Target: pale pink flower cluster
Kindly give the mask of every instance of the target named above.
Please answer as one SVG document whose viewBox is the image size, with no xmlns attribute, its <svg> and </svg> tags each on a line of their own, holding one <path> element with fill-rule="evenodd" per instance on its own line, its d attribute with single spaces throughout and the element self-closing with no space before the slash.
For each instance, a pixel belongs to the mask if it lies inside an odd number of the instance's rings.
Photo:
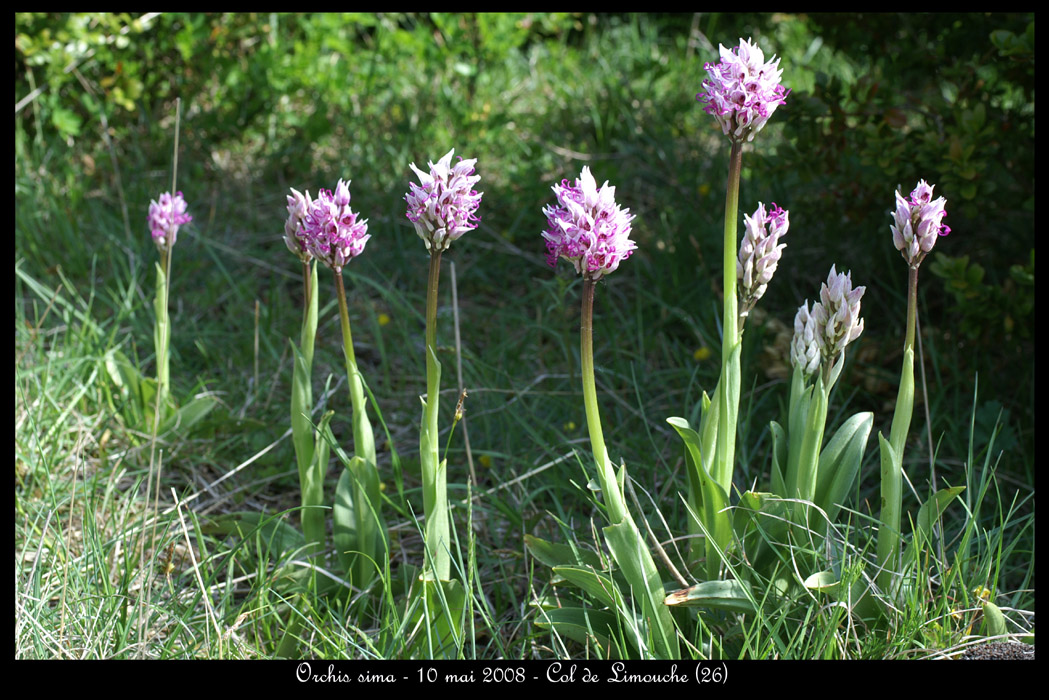
<svg viewBox="0 0 1049 700">
<path fill-rule="evenodd" d="M 779 243 L 780 238 L 787 233 L 789 226 L 789 212 L 779 207 L 773 202 L 770 209 L 766 211 L 764 204 L 760 202 L 753 215 L 744 215 L 745 231 L 741 244 L 737 262 L 737 279 L 739 283 L 739 295 L 741 302 L 740 316 L 746 316 L 756 303 L 763 295 L 777 268 L 785 243 Z"/>
<path fill-rule="evenodd" d="M 803 306 L 799 307 L 794 322 L 794 334 L 791 345 L 790 357 L 793 365 L 800 368 L 806 375 L 811 375 L 819 368 L 822 354 L 815 318 L 811 315 L 807 299 Z"/>
<path fill-rule="evenodd" d="M 860 315 L 860 301 L 865 291 L 865 287 L 852 288 L 851 273 L 837 273 L 835 266 L 832 266 L 826 283 L 821 286 L 820 302 L 814 305 L 812 314 L 816 321 L 816 329 L 820 340 L 823 357 L 825 361 L 835 362 L 844 350 L 847 344 L 859 337 L 864 327 L 864 322 Z"/>
<path fill-rule="evenodd" d="M 410 167 L 418 176 L 421 184 L 409 183 L 410 190 L 405 197 L 407 204 L 407 217 L 414 225 L 417 233 L 431 253 L 446 250 L 452 242 L 467 232 L 476 228 L 479 218 L 475 215 L 483 195 L 472 188 L 481 178 L 473 172 L 476 159 L 461 159 L 453 167 L 451 161 L 454 154 L 453 148 L 436 163 L 429 162 L 430 172 L 423 172 L 411 162 Z"/>
<path fill-rule="evenodd" d="M 181 192 L 176 192 L 174 196 L 166 192 L 161 194 L 158 201 L 151 201 L 148 212 L 148 221 L 153 240 L 160 250 L 164 251 L 169 250 L 175 244 L 179 227 L 183 224 L 190 222 L 193 218 L 187 213 L 187 205 Z"/>
<path fill-rule="evenodd" d="M 306 217 L 312 203 L 308 190 L 303 194 L 290 187 L 292 194 L 287 196 L 287 205 L 288 217 L 285 224 L 284 240 L 288 249 L 304 262 L 308 262 L 312 257 L 306 246 L 304 237 L 299 235 L 305 223 Z"/>
<path fill-rule="evenodd" d="M 799 308 L 794 323 L 795 332 L 791 347 L 791 362 L 809 375 L 823 363 L 827 366 L 832 366 L 836 363 L 848 344 L 858 338 L 865 325 L 860 315 L 861 299 L 866 287 L 852 287 L 851 273 L 836 273 L 836 267 L 832 266 L 826 283 L 821 286 L 820 301 L 814 303 L 810 312 L 807 302 Z"/>
<path fill-rule="evenodd" d="M 932 250 L 938 237 L 948 235 L 951 229 L 941 222 L 946 215 L 945 209 L 946 201 L 942 196 L 933 200 L 933 186 L 922 179 L 911 193 L 909 199 L 905 199 L 900 192 L 896 191 L 896 209 L 894 215 L 894 223 L 890 226 L 895 246 L 912 267 L 917 267 L 928 252 Z"/>
<path fill-rule="evenodd" d="M 317 198 L 310 201 L 305 197 L 295 203 L 296 210 L 302 205 L 305 213 L 295 234 L 307 252 L 332 269 L 339 270 L 363 251 L 370 236 L 367 232 L 367 220 L 358 221 L 358 215 L 350 209 L 349 182 L 340 179 L 334 192 L 324 189 L 320 190 Z M 289 214 L 293 206 L 289 200 Z"/>
<path fill-rule="evenodd" d="M 741 39 L 739 46 L 730 50 L 719 44 L 721 61 L 715 64 L 707 63 L 704 67 L 709 77 L 703 82 L 704 92 L 697 94 L 697 100 L 705 104 L 704 110 L 715 117 L 722 127 L 724 134 L 735 140 L 751 141 L 764 126 L 780 104 L 784 104 L 789 91 L 780 84 L 782 70 L 778 67 L 780 59 L 774 58 L 767 62 L 761 49 L 750 41 Z"/>
<path fill-rule="evenodd" d="M 542 234 L 546 242 L 548 263 L 553 267 L 559 257 L 570 261 L 578 273 L 595 280 L 617 269 L 621 261 L 629 257 L 637 247 L 629 237 L 634 216 L 626 209 L 622 209 L 615 203 L 615 188 L 606 182 L 599 189 L 589 168 L 584 166 L 580 176 L 572 186 L 567 179 L 552 187 L 558 201 L 557 205 L 547 205 L 543 211 L 549 226 Z"/>
</svg>

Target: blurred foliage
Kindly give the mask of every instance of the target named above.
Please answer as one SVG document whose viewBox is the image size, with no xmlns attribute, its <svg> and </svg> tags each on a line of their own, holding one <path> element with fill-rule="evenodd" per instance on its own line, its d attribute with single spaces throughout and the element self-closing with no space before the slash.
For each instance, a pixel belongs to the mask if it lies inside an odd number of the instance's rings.
<svg viewBox="0 0 1049 700">
<path fill-rule="evenodd" d="M 1024 265 L 1017 264 L 1009 267 L 1009 277 L 1000 284 L 988 284 L 985 280 L 985 269 L 978 263 L 971 262 L 968 255 L 953 257 L 941 254 L 935 257 L 929 271 L 943 279 L 946 291 L 955 299 L 951 309 L 963 334 L 971 340 L 979 340 L 986 348 L 998 343 L 1013 341 L 1014 334 L 1025 341 L 1033 337 L 1034 305 L 1034 252 L 1032 248 L 1028 263 Z"/>
</svg>

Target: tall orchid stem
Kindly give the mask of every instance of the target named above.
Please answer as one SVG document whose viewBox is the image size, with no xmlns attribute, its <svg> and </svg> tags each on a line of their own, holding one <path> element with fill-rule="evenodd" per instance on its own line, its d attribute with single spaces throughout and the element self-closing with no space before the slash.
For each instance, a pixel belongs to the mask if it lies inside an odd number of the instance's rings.
<svg viewBox="0 0 1049 700">
<path fill-rule="evenodd" d="M 723 305 L 722 370 L 718 389 L 719 393 L 717 441 L 713 478 L 720 484 L 727 494 L 731 492 L 734 459 L 739 392 L 740 368 L 740 356 L 736 349 L 740 339 L 738 320 L 737 277 L 737 225 L 740 177 L 742 165 L 742 142 L 734 139 L 731 145 L 724 225 L 723 258 Z"/>
<path fill-rule="evenodd" d="M 353 411 L 353 431 L 355 454 L 371 464 L 375 464 L 375 453 L 374 438 L 366 414 L 364 386 L 357 365 L 354 352 L 342 271 L 335 268 L 335 275 L 342 330 L 344 355 L 345 359 L 351 400 Z"/>
<path fill-rule="evenodd" d="M 726 198 L 724 229 L 723 269 L 724 274 L 723 287 L 724 299 L 723 356 L 728 357 L 732 348 L 738 340 L 737 259 L 738 250 L 737 227 L 740 176 L 742 164 L 742 141 L 732 140 Z"/>
<path fill-rule="evenodd" d="M 881 522 L 877 545 L 878 562 L 882 570 L 878 582 L 884 590 L 891 584 L 899 547 L 902 501 L 902 468 L 903 456 L 912 415 L 914 395 L 914 375 L 915 333 L 917 313 L 917 295 L 918 265 L 912 265 L 909 270 L 908 283 L 908 310 L 903 363 L 897 399 L 890 431 L 889 444 L 892 448 L 890 458 L 883 456 L 881 462 Z"/>
<path fill-rule="evenodd" d="M 310 282 L 311 276 L 310 262 L 306 261 L 302 261 L 303 284 L 304 292 L 304 314 L 309 312 L 312 291 Z"/>
<path fill-rule="evenodd" d="M 450 528 L 448 516 L 446 469 L 441 463 L 439 451 L 438 415 L 441 367 L 436 355 L 437 343 L 437 308 L 441 258 L 441 250 L 431 251 L 427 291 L 425 350 L 426 349 L 427 390 L 420 440 L 421 460 L 424 500 L 424 512 L 426 517 L 425 540 L 432 564 L 428 569 L 437 580 L 449 580 L 451 572 L 450 541 Z"/>
<path fill-rule="evenodd" d="M 581 344 L 580 349 L 581 369 L 585 410 L 592 449 L 601 486 L 604 501 L 609 513 L 609 518 L 612 523 L 618 523 L 626 517 L 626 512 L 606 448 L 601 424 L 597 397 L 593 355 L 593 305 L 596 282 L 585 276 L 583 286 L 581 317 Z"/>
</svg>

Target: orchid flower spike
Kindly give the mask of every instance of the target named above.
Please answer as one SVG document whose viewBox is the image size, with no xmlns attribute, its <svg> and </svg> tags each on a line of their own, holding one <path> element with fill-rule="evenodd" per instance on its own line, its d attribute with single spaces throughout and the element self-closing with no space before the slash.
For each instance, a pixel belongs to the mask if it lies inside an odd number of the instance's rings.
<svg viewBox="0 0 1049 700">
<path fill-rule="evenodd" d="M 414 225 L 417 233 L 424 242 L 431 254 L 446 250 L 452 242 L 467 232 L 476 228 L 479 218 L 476 214 L 483 193 L 478 192 L 472 188 L 480 179 L 473 169 L 477 159 L 461 159 L 454 166 L 450 163 L 454 154 L 453 148 L 436 163 L 429 162 L 429 172 L 424 172 L 411 163 L 410 167 L 419 178 L 421 184 L 409 183 L 410 191 L 404 196 L 407 203 L 407 217 Z"/>
<path fill-rule="evenodd" d="M 918 267 L 926 254 L 931 251 L 939 236 L 947 236 L 950 232 L 950 228 L 941 222 L 945 216 L 946 199 L 942 196 L 933 200 L 933 186 L 921 180 L 906 200 L 897 189 L 896 194 L 896 209 L 894 215 L 894 223 L 890 226 L 895 246 L 912 267 Z"/>
<path fill-rule="evenodd" d="M 697 100 L 705 104 L 704 110 L 715 117 L 721 126 L 724 134 L 737 141 L 752 141 L 778 107 L 783 104 L 790 91 L 780 84 L 782 71 L 779 67 L 779 59 L 774 57 L 767 62 L 761 49 L 747 40 L 740 39 L 739 46 L 729 49 L 719 44 L 721 61 L 715 64 L 707 63 L 704 67 L 709 77 L 702 84 L 705 91 L 696 95 Z"/>
<path fill-rule="evenodd" d="M 158 201 L 154 200 L 150 203 L 148 215 L 148 222 L 154 242 L 161 251 L 169 251 L 175 244 L 179 227 L 193 220 L 187 213 L 187 205 L 181 192 L 176 192 L 174 196 L 167 192 L 161 194 Z"/>
<path fill-rule="evenodd" d="M 860 316 L 860 301 L 865 291 L 865 287 L 852 288 L 851 273 L 837 273 L 835 266 L 832 266 L 826 283 L 822 285 L 820 293 L 820 302 L 814 305 L 812 314 L 816 321 L 816 329 L 819 340 L 824 363 L 828 366 L 832 367 L 844 351 L 845 347 L 862 333 L 864 326 L 863 320 Z"/>
<path fill-rule="evenodd" d="M 324 189 L 320 190 L 316 199 L 307 202 L 304 196 L 305 215 L 295 234 L 306 251 L 333 270 L 339 270 L 351 260 L 362 253 L 370 236 L 367 232 L 367 220 L 358 221 L 358 214 L 350 209 L 349 181 L 340 179 L 334 192 Z M 292 208 L 289 201 L 289 213 Z"/>
<path fill-rule="evenodd" d="M 552 187 L 557 199 L 557 205 L 547 205 L 543 212 L 547 219 L 548 227 L 542 234 L 546 242 L 548 263 L 553 267 L 560 256 L 572 263 L 577 273 L 594 280 L 617 269 L 620 263 L 631 255 L 637 246 L 629 237 L 634 216 L 615 202 L 615 188 L 606 181 L 599 189 L 589 167 L 584 166 L 580 176 L 573 185 L 567 179 Z"/>
<path fill-rule="evenodd" d="M 786 234 L 789 227 L 788 211 L 780 208 L 773 202 L 770 208 L 767 212 L 762 202 L 758 206 L 753 215 L 744 215 L 746 231 L 742 239 L 737 264 L 737 276 L 741 310 L 739 315 L 745 317 L 763 295 L 776 270 L 786 244 L 779 242 L 780 238 Z"/>
</svg>

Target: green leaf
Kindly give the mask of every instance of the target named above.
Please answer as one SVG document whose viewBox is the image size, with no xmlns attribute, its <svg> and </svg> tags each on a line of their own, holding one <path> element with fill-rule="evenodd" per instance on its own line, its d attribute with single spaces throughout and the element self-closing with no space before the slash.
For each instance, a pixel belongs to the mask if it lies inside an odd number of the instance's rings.
<svg viewBox="0 0 1049 700">
<path fill-rule="evenodd" d="M 337 483 L 333 513 L 333 537 L 340 560 L 346 570 L 350 572 L 353 585 L 364 588 L 378 573 L 387 557 L 388 547 L 386 527 L 381 514 L 381 499 L 378 475 L 376 467 L 359 456 L 350 457 L 336 442 L 329 428 L 325 433 L 325 438 L 345 468 Z"/>
<path fill-rule="evenodd" d="M 617 616 L 613 612 L 582 608 L 561 608 L 539 612 L 535 622 L 536 626 L 543 629 L 550 629 L 567 638 L 581 644 L 597 643 L 604 651 L 609 658 L 618 658 L 622 656 L 621 651 L 611 641 L 623 638 Z"/>
<path fill-rule="evenodd" d="M 405 614 L 408 633 L 406 647 L 407 657 L 419 659 L 454 659 L 460 656 L 459 652 L 463 643 L 463 620 L 466 597 L 461 583 L 457 580 L 440 581 L 420 579 L 409 595 Z"/>
<path fill-rule="evenodd" d="M 629 517 L 622 522 L 602 528 L 608 547 L 630 586 L 632 595 L 641 598 L 643 615 L 650 628 L 650 653 L 660 659 L 679 659 L 679 651 L 675 625 L 668 609 L 664 603 L 665 591 L 651 555 L 635 523 Z"/>
<path fill-rule="evenodd" d="M 312 405 L 311 371 L 308 361 L 299 348 L 289 338 L 289 342 L 293 355 L 293 372 L 291 390 L 291 409 L 290 420 L 292 431 L 292 439 L 301 480 L 312 461 L 315 438 L 313 434 L 314 430 L 310 420 Z"/>
<path fill-rule="evenodd" d="M 143 385 L 146 380 L 141 374 L 138 368 L 119 350 L 114 350 L 106 354 L 104 364 L 107 373 L 122 400 L 121 413 L 129 427 L 145 431 L 150 428 L 144 423 L 147 412 Z M 155 389 L 151 389 L 150 396 L 155 395 Z"/>
<path fill-rule="evenodd" d="M 166 418 L 159 431 L 164 432 L 178 426 L 181 434 L 186 435 L 190 434 L 195 426 L 203 420 L 220 402 L 213 396 L 202 396 L 193 399 L 185 405 L 180 407 Z"/>
<path fill-rule="evenodd" d="M 803 585 L 810 590 L 815 590 L 823 592 L 834 593 L 837 589 L 840 583 L 837 576 L 833 572 L 827 571 L 821 571 L 811 575 L 805 580 Z"/>
<path fill-rule="evenodd" d="M 688 588 L 675 591 L 666 597 L 666 606 L 689 606 L 710 608 L 728 612 L 748 614 L 756 612 L 756 602 L 748 584 L 737 580 L 718 580 L 702 582 Z"/>
<path fill-rule="evenodd" d="M 835 521 L 840 510 L 851 490 L 861 465 L 873 423 L 873 412 L 856 413 L 842 424 L 820 454 L 814 503 L 825 511 L 830 521 Z"/>
<path fill-rule="evenodd" d="M 701 518 L 702 526 L 700 530 L 707 534 L 705 552 L 708 576 L 714 578 L 720 565 L 720 555 L 717 551 L 724 551 L 732 540 L 732 525 L 730 516 L 727 510 L 728 496 L 722 488 L 703 466 L 701 439 L 700 435 L 690 427 L 686 420 L 674 417 L 666 420 L 674 428 L 685 443 L 690 481 L 690 486 L 698 483 L 698 489 L 692 487 L 694 492 L 690 494 L 690 504 L 696 517 Z"/>
<path fill-rule="evenodd" d="M 782 426 L 777 421 L 770 421 L 770 428 L 772 447 L 771 482 L 772 492 L 784 497 L 786 493 L 786 485 L 783 473 L 784 459 L 788 445 L 786 433 Z"/>
<path fill-rule="evenodd" d="M 902 474 L 899 458 L 888 439 L 879 432 L 881 491 L 880 522 L 877 539 L 877 561 L 881 572 L 878 576 L 878 585 L 888 592 L 897 564 L 896 559 L 900 534 L 900 519 L 902 504 Z"/>
<path fill-rule="evenodd" d="M 64 136 L 79 136 L 82 122 L 75 112 L 63 107 L 55 107 L 52 112 L 51 117 L 52 123 L 59 132 Z"/>
<path fill-rule="evenodd" d="M 912 540 L 907 550 L 904 561 L 909 565 L 914 565 L 917 561 L 918 554 L 932 541 L 934 527 L 950 503 L 966 489 L 963 485 L 939 490 L 923 503 L 919 510 Z"/>
<path fill-rule="evenodd" d="M 526 533 L 524 537 L 525 545 L 531 555 L 541 563 L 551 568 L 562 566 L 591 567 L 599 570 L 603 570 L 601 559 L 597 553 L 564 544 L 552 543 Z"/>
<path fill-rule="evenodd" d="M 779 545 L 787 540 L 786 531 L 788 527 L 788 509 L 791 504 L 775 494 L 770 493 L 747 491 L 741 497 L 737 507 L 733 509 L 733 518 L 732 527 L 752 568 L 756 571 L 765 573 L 771 556 L 776 554 Z"/>
<path fill-rule="evenodd" d="M 613 579 L 609 576 L 598 572 L 593 569 L 569 566 L 560 566 L 552 568 L 554 572 L 562 577 L 569 583 L 581 589 L 603 603 L 610 608 L 625 611 L 624 599 Z"/>
</svg>

